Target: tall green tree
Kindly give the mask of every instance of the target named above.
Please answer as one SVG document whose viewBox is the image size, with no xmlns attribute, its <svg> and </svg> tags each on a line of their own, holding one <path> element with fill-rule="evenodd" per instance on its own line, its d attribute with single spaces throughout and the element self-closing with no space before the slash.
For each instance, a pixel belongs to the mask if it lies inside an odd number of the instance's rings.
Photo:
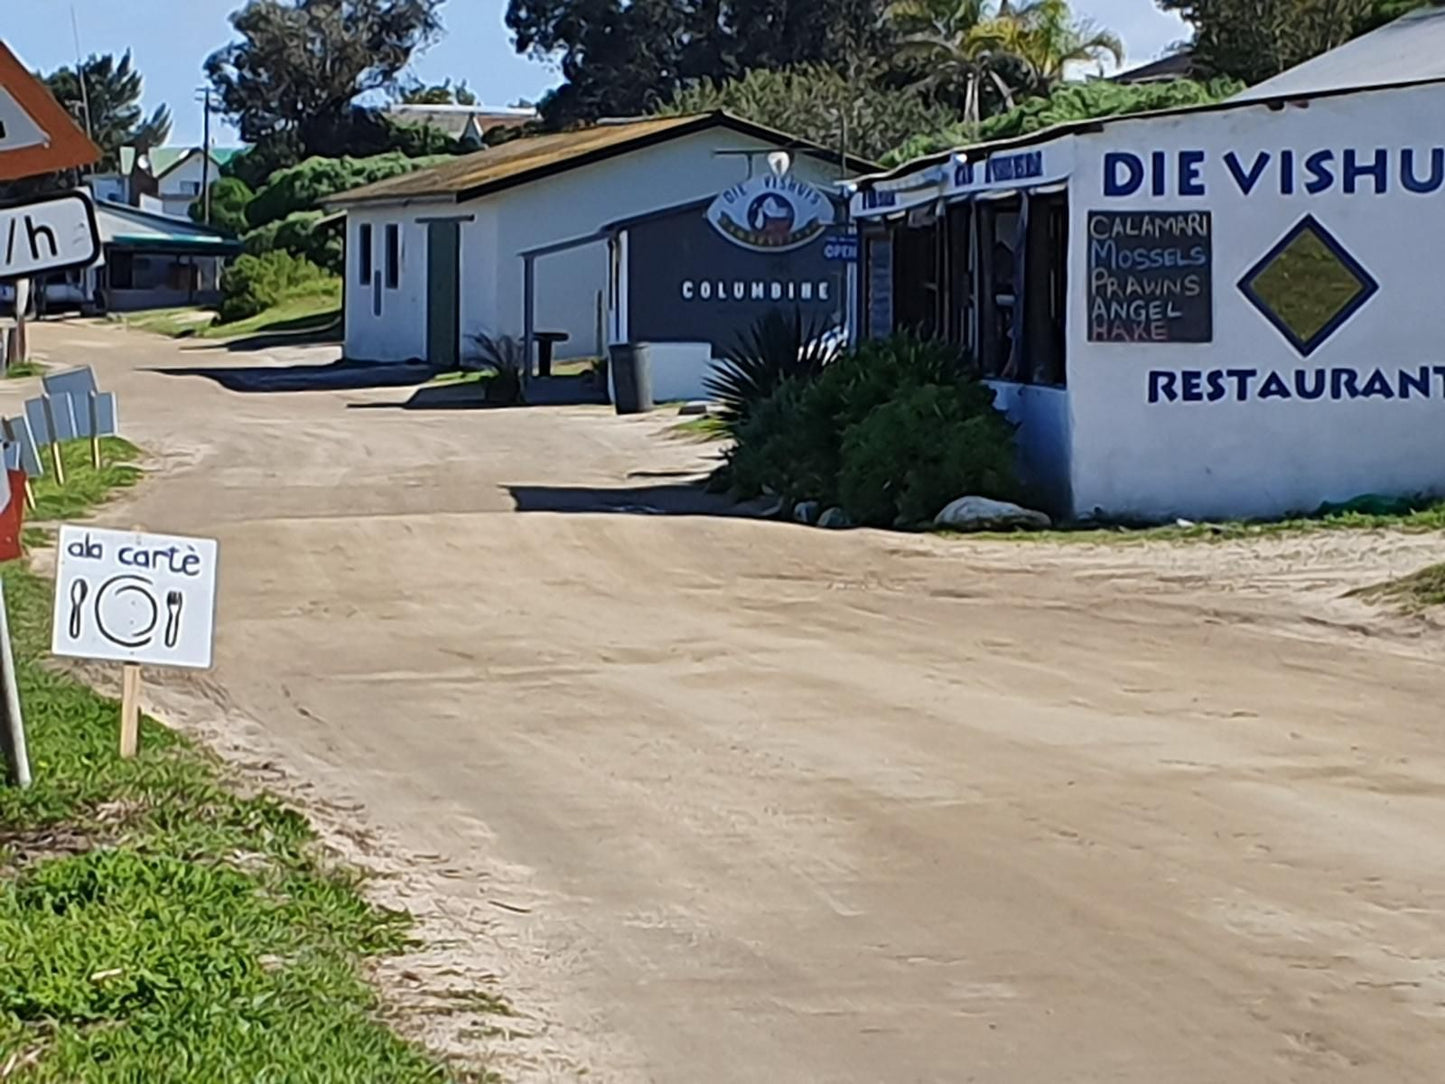
<svg viewBox="0 0 1445 1084">
<path fill-rule="evenodd" d="M 126 52 L 118 60 L 112 55 L 93 55 L 80 64 L 79 69 L 64 67 L 43 79 L 49 90 L 82 127 L 86 127 L 102 153 L 99 169 L 110 171 L 118 170 L 120 148 L 128 146 L 150 149 L 164 144 L 171 131 L 171 117 L 168 107 L 162 103 L 148 116 L 140 105 L 144 87 L 142 74 L 133 66 L 130 52 Z"/>
<path fill-rule="evenodd" d="M 880 17 L 884 0 L 810 0 L 809 4 L 786 0 L 509 0 L 506 17 L 518 52 L 555 63 L 567 81 L 540 104 L 544 118 L 551 128 L 604 116 L 641 115 L 661 107 L 681 88 L 707 80 L 719 84 L 758 68 L 778 69 L 819 62 L 843 69 L 850 59 L 884 56 L 890 32 Z"/>
<path fill-rule="evenodd" d="M 1025 63 L 1014 50 L 1018 31 L 1007 8 L 1001 12 L 990 10 L 985 0 L 894 0 L 886 14 L 899 36 L 895 57 L 904 68 L 916 73 L 916 86 L 924 87 L 961 110 L 965 123 L 976 130 L 983 116 L 1015 105 L 1016 92 L 1023 88 Z"/>
<path fill-rule="evenodd" d="M 399 76 L 414 55 L 435 41 L 441 33 L 439 10 L 443 0 L 251 0 L 230 18 L 239 40 L 210 55 L 205 68 L 220 97 L 221 111 L 236 122 L 245 142 L 285 147 L 294 161 L 314 153 L 334 152 L 338 132 L 354 119 L 353 102 L 371 91 L 395 89 Z"/>
<path fill-rule="evenodd" d="M 890 167 L 915 158 L 981 141 L 1008 139 L 1070 122 L 1120 115 L 1209 104 L 1230 97 L 1244 88 L 1238 80 L 1220 79 L 1203 82 L 1182 79 L 1156 83 L 1126 84 L 1103 80 L 1062 84 L 1049 95 L 1032 97 L 1012 110 L 989 117 L 975 130 L 958 123 L 929 130 L 920 129 L 880 159 Z"/>
<path fill-rule="evenodd" d="M 454 84 L 448 79 L 439 84 L 424 85 L 418 82 L 407 87 L 401 92 L 400 101 L 406 104 L 455 104 L 469 106 L 478 105 L 478 98 L 469 88 L 465 80 Z"/>
<path fill-rule="evenodd" d="M 1124 58 L 1124 44 L 1118 36 L 1087 18 L 1076 16 L 1067 0 L 1028 0 L 1016 8 L 1004 7 L 999 17 L 1008 30 L 1008 47 L 1026 66 L 1036 92 L 1047 93 L 1064 81 L 1071 66 L 1088 64 L 1096 67 L 1101 75 L 1106 59 L 1120 65 Z"/>
<path fill-rule="evenodd" d="M 1196 67 L 1206 75 L 1222 75 L 1255 84 L 1340 45 L 1415 8 L 1425 6 L 1430 0 L 1157 0 L 1162 8 L 1176 13 L 1194 28 L 1191 47 Z"/>
<path fill-rule="evenodd" d="M 913 87 L 889 86 L 876 66 L 862 67 L 848 76 L 826 65 L 814 64 L 779 70 L 755 69 L 739 79 L 715 83 L 708 79 L 679 91 L 661 113 L 694 113 L 725 109 L 734 114 L 834 150 L 874 161 L 917 132 L 942 130 L 958 119 L 955 111 Z"/>
</svg>

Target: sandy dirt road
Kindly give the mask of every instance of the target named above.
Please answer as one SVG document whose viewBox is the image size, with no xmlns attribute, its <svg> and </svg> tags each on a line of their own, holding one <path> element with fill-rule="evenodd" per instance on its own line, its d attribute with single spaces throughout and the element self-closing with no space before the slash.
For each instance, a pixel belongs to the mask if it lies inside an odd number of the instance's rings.
<svg viewBox="0 0 1445 1084">
<path fill-rule="evenodd" d="M 450 863 L 452 904 L 483 912 L 503 987 L 546 1032 L 546 1043 L 502 1065 L 511 1078 L 678 1082 L 1439 1082 L 1445 1062 L 1445 731 L 1438 632 L 1339 599 L 1344 588 L 1445 558 L 1440 537 L 1318 535 L 1263 544 L 1111 547 L 963 543 L 869 532 L 830 533 L 739 518 L 645 514 L 700 459 L 698 448 L 658 437 L 662 424 L 587 410 L 401 411 L 410 388 L 258 392 L 223 387 L 287 384 L 274 367 L 327 360 L 328 352 L 232 353 L 83 325 L 47 325 L 35 337 L 54 362 L 89 361 L 120 394 L 127 433 L 158 455 L 163 473 L 106 519 L 220 537 L 224 559 L 217 669 L 202 680 L 166 679 L 222 707 L 236 734 L 364 807 L 356 814 L 413 853 Z"/>
</svg>

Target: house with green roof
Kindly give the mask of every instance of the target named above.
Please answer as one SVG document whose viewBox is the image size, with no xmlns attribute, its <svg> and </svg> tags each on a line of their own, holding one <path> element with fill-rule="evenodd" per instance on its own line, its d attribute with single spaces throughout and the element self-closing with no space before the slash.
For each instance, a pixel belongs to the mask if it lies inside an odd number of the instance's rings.
<svg viewBox="0 0 1445 1084">
<path fill-rule="evenodd" d="M 92 185 L 99 199 L 139 206 L 146 210 L 179 218 L 188 217 L 190 205 L 200 196 L 204 183 L 213 184 L 221 177 L 221 167 L 242 149 L 211 147 L 209 168 L 204 153 L 200 147 L 165 147 L 142 151 L 127 146 L 120 151 L 120 173 L 94 177 Z"/>
</svg>

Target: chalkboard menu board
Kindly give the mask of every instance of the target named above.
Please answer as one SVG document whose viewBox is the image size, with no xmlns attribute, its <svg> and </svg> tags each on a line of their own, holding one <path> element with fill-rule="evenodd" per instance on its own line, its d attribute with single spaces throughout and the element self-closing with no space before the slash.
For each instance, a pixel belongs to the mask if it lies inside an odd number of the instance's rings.
<svg viewBox="0 0 1445 1084">
<path fill-rule="evenodd" d="M 1144 343 L 1202 343 L 1212 341 L 1212 220 L 1208 211 L 1173 212 L 1151 211 L 1125 212 L 1093 212 L 1088 215 L 1088 339 L 1092 342 Z"/>
</svg>

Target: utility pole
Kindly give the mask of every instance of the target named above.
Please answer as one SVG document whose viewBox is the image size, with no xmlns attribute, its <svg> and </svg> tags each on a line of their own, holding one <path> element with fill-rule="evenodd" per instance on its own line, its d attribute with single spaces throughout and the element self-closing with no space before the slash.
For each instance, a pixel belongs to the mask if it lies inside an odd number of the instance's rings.
<svg viewBox="0 0 1445 1084">
<path fill-rule="evenodd" d="M 211 201 L 210 182 L 211 148 L 210 126 L 211 116 L 211 89 L 207 87 L 197 90 L 202 96 L 204 114 L 203 125 L 203 173 L 201 189 L 201 196 L 203 207 L 203 224 L 210 225 L 211 220 Z"/>
</svg>

